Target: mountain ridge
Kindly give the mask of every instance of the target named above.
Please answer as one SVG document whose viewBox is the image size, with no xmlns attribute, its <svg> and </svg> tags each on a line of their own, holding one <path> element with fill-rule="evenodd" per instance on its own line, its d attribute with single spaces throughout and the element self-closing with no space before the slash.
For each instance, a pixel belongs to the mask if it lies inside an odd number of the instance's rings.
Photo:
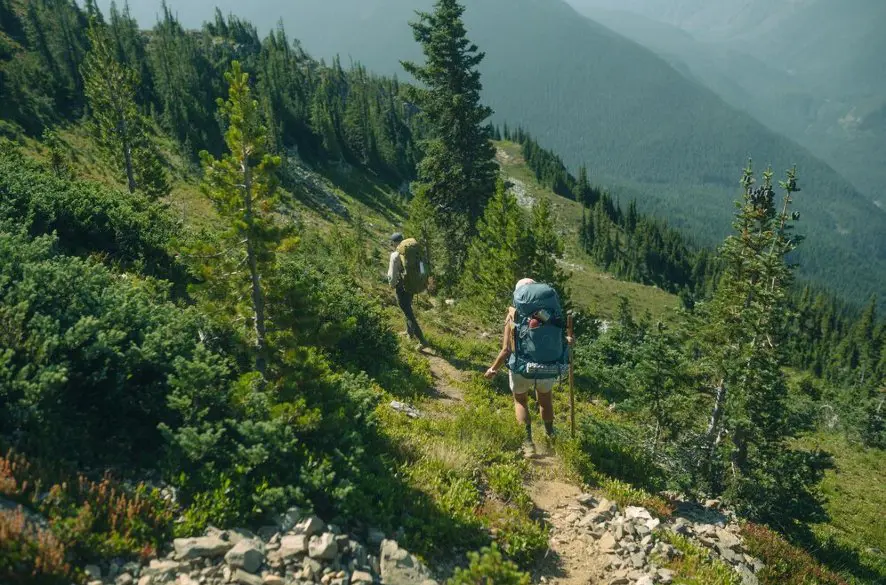
<svg viewBox="0 0 886 585">
<path fill-rule="evenodd" d="M 637 198 L 642 209 L 667 216 L 673 224 L 690 230 L 696 239 L 708 245 L 720 241 L 731 225 L 729 203 L 737 197 L 740 171 L 750 156 L 760 165 L 772 164 L 777 173 L 797 163 L 804 191 L 797 200 L 805 219 L 803 232 L 815 235 L 799 256 L 805 274 L 818 282 L 829 284 L 859 301 L 886 285 L 886 243 L 876 241 L 876 234 L 886 233 L 886 213 L 855 190 L 843 177 L 812 154 L 721 99 L 697 81 L 691 82 L 656 54 L 600 24 L 585 19 L 564 2 L 482 0 L 469 5 L 464 18 L 471 38 L 487 56 L 482 68 L 485 100 L 497 111 L 493 122 L 525 126 L 543 145 L 559 153 L 572 169 L 587 163 L 594 183 L 611 186 L 614 193 L 623 199 Z M 296 9 L 284 9 L 277 0 L 254 1 L 246 13 L 227 0 L 218 5 L 250 19 L 260 13 L 259 27 L 271 26 L 281 14 L 288 31 L 314 56 L 357 55 L 370 69 L 384 73 L 402 73 L 399 61 L 422 58 L 406 21 L 414 18 L 414 10 L 431 6 L 430 0 L 415 3 L 398 0 L 384 4 L 340 0 L 301 2 Z M 171 6 L 184 17 L 192 2 Z"/>
</svg>

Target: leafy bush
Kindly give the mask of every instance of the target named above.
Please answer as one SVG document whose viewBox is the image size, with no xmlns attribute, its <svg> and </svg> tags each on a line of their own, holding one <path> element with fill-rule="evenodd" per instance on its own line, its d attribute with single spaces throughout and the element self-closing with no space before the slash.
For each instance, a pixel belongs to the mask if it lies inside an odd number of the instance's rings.
<svg viewBox="0 0 886 585">
<path fill-rule="evenodd" d="M 762 560 L 767 566 L 756 575 L 763 585 L 807 585 L 811 583 L 818 585 L 847 585 L 846 581 L 836 574 L 819 565 L 809 553 L 791 544 L 778 534 L 763 526 L 749 523 L 743 526 L 741 533 L 748 551 Z"/>
<path fill-rule="evenodd" d="M 287 339 L 328 349 L 336 360 L 351 364 L 364 371 L 376 373 L 392 363 L 399 354 L 396 337 L 389 328 L 378 304 L 362 293 L 353 278 L 339 274 L 331 275 L 323 271 L 322 259 L 309 257 L 305 254 L 291 254 L 281 259 L 270 287 L 269 310 L 273 315 L 278 333 L 278 343 L 284 343 Z"/>
<path fill-rule="evenodd" d="M 661 472 L 654 464 L 647 453 L 636 439 L 637 434 L 636 430 L 626 425 L 611 421 L 600 420 L 589 416 L 583 422 L 578 439 L 581 450 L 585 452 L 598 471 L 632 484 L 645 487 L 651 491 L 657 491 L 661 484 Z"/>
<path fill-rule="evenodd" d="M 140 194 L 123 193 L 96 183 L 59 178 L 47 168 L 25 157 L 8 145 L 0 145 L 0 221 L 10 220 L 33 236 L 56 233 L 59 248 L 70 255 L 95 254 L 111 262 L 180 284 L 184 283 L 186 276 L 184 268 L 169 251 L 170 243 L 175 240 L 179 228 L 161 204 L 153 203 Z"/>
<path fill-rule="evenodd" d="M 482 549 L 479 553 L 475 552 L 469 553 L 470 564 L 468 568 L 457 569 L 451 579 L 447 581 L 447 585 L 530 585 L 530 576 L 522 571 L 513 563 L 504 559 L 497 547 L 493 545 L 492 547 Z"/>
<path fill-rule="evenodd" d="M 519 465 L 503 463 L 497 463 L 489 467 L 486 472 L 488 484 L 493 493 L 507 503 L 515 505 L 520 511 L 527 512 L 531 510 L 532 504 L 523 484 L 524 471 Z"/>
<path fill-rule="evenodd" d="M 539 555 L 548 549 L 549 531 L 543 524 L 532 519 L 523 511 L 512 508 L 505 508 L 499 516 L 492 519 L 492 524 L 496 531 L 496 541 L 501 547 L 504 554 L 522 568 L 531 568 L 537 560 Z"/>
<path fill-rule="evenodd" d="M 669 532 L 662 532 L 660 536 L 684 554 L 667 562 L 667 567 L 675 571 L 677 578 L 676 582 L 686 585 L 741 585 L 742 581 L 739 575 L 727 565 L 718 559 L 712 558 L 709 552 L 686 538 Z"/>
<path fill-rule="evenodd" d="M 70 567 L 66 562 L 66 552 L 64 546 L 48 531 L 29 522 L 21 508 L 14 511 L 0 509 L 0 581 L 12 585 L 38 584 L 45 585 L 66 585 L 71 582 Z"/>
<path fill-rule="evenodd" d="M 168 300 L 168 289 L 163 284 L 113 273 L 96 262 L 58 255 L 55 238 L 47 236 L 33 239 L 0 231 L 0 425 L 19 438 L 23 451 L 85 464 L 104 462 L 153 465 L 162 443 L 156 426 L 170 415 L 166 399 L 177 360 L 209 359 L 210 352 L 198 352 L 205 324 L 196 310 L 177 307 Z"/>
</svg>

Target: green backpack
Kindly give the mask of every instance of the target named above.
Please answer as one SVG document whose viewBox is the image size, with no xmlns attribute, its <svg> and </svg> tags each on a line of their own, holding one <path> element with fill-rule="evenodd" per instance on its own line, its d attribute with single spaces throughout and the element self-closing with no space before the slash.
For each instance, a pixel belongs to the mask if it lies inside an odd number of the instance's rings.
<svg viewBox="0 0 886 585">
<path fill-rule="evenodd" d="M 410 238 L 400 242 L 397 250 L 400 255 L 402 267 L 402 282 L 404 290 L 408 293 L 413 295 L 425 292 L 428 287 L 430 272 L 430 266 L 425 249 L 417 240 Z"/>
</svg>

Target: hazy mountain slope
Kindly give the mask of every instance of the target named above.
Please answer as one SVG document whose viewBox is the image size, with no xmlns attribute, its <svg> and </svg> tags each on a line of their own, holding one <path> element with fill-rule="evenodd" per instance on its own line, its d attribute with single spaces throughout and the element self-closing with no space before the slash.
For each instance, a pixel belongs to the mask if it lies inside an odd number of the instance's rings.
<svg viewBox="0 0 886 585">
<path fill-rule="evenodd" d="M 858 299 L 886 286 L 886 245 L 878 235 L 886 232 L 886 213 L 864 199 L 836 172 L 790 141 L 770 131 L 748 115 L 729 106 L 701 84 L 691 82 L 646 49 L 579 15 L 559 0 L 477 0 L 469 4 L 466 20 L 472 37 L 488 55 L 483 68 L 486 100 L 497 110 L 496 121 L 525 124 L 541 142 L 559 152 L 569 164 L 587 163 L 596 181 L 608 185 L 621 185 L 641 198 L 642 207 L 667 214 L 675 223 L 689 227 L 699 239 L 710 243 L 720 239 L 729 228 L 730 209 L 743 162 L 751 155 L 761 166 L 771 162 L 778 170 L 797 163 L 806 189 L 797 205 L 805 217 L 804 228 L 811 236 L 802 255 L 805 275 L 843 290 Z M 430 0 L 301 0 L 294 5 L 278 0 L 257 0 L 245 6 L 225 1 L 222 5 L 269 28 L 282 15 L 289 31 L 317 56 L 352 55 L 380 72 L 398 72 L 400 59 L 420 56 L 407 23 L 415 9 L 431 5 Z M 192 1 L 172 6 L 192 26 L 187 14 L 205 14 L 205 5 Z M 139 10 L 153 13 L 149 6 L 140 5 Z"/>
<path fill-rule="evenodd" d="M 877 0 L 850 0 L 840 3 L 818 0 L 762 2 L 742 0 L 725 0 L 721 2 L 656 2 L 644 0 L 567 0 L 585 14 L 650 49 L 688 71 L 730 103 L 748 111 L 768 125 L 801 143 L 832 165 L 865 194 L 884 206 L 886 178 L 886 128 L 879 123 L 878 113 L 886 104 L 886 14 L 886 4 Z"/>
</svg>

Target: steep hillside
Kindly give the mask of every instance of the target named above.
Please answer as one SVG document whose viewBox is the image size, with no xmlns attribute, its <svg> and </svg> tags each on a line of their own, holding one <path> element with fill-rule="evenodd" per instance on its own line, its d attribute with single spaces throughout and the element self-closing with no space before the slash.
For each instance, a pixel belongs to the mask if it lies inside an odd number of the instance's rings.
<svg viewBox="0 0 886 585">
<path fill-rule="evenodd" d="M 881 32 L 886 20 L 886 5 L 877 1 L 857 0 L 838 4 L 816 0 L 805 2 L 741 2 L 701 3 L 615 2 L 611 0 L 570 0 L 571 4 L 585 14 L 687 69 L 731 104 L 748 111 L 769 126 L 793 138 L 833 165 L 865 194 L 882 203 L 886 174 L 881 163 L 886 147 L 886 129 L 878 122 L 877 113 L 886 103 L 886 38 Z"/>
<path fill-rule="evenodd" d="M 645 49 L 594 23 L 580 18 L 563 2 L 483 0 L 470 5 L 465 18 L 472 37 L 488 55 L 483 67 L 486 100 L 496 109 L 496 120 L 523 124 L 545 145 L 560 153 L 570 165 L 588 164 L 593 181 L 611 186 L 622 200 L 638 197 L 641 208 L 666 215 L 677 225 L 685 226 L 701 241 L 711 244 L 719 241 L 729 228 L 729 204 L 735 197 L 740 168 L 750 155 L 761 166 L 770 163 L 778 170 L 797 164 L 805 190 L 797 201 L 804 218 L 802 230 L 815 236 L 800 254 L 803 274 L 819 283 L 828 284 L 859 300 L 883 288 L 886 271 L 886 244 L 877 235 L 886 232 L 886 213 L 859 195 L 846 180 L 802 148 L 767 129 L 750 116 L 729 106 L 700 84 L 692 82 Z M 267 29 L 281 17 L 289 30 L 318 56 L 355 56 L 376 71 L 399 72 L 399 60 L 420 57 L 407 23 L 415 9 L 428 6 L 431 2 L 356 2 L 349 0 L 304 3 L 294 8 L 274 0 L 264 0 L 245 6 L 220 1 L 221 8 L 243 14 Z M 183 18 L 195 13 L 197 4 L 181 1 L 172 6 Z M 153 12 L 149 5 L 139 5 L 146 15 Z"/>
</svg>

